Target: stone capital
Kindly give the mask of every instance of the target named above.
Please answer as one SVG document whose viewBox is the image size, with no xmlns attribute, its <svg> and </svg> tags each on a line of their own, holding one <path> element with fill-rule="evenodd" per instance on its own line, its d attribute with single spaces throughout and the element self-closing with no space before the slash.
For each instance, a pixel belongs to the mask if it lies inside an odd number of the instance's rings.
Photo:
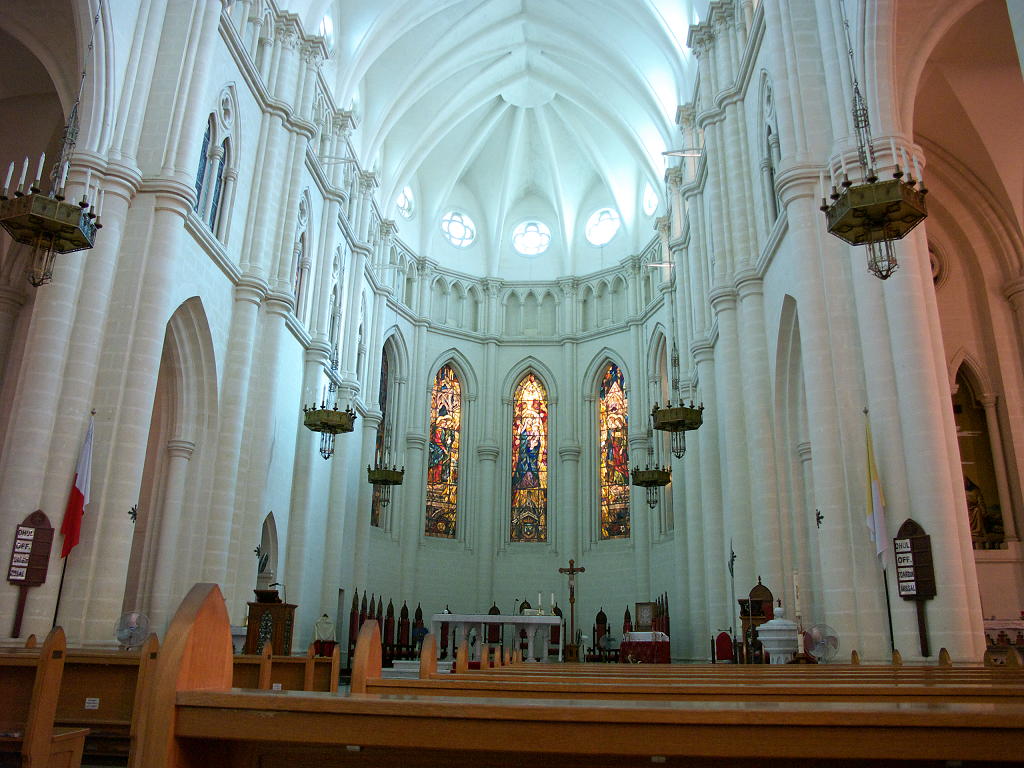
<svg viewBox="0 0 1024 768">
<path fill-rule="evenodd" d="M 701 363 L 712 362 L 714 357 L 714 346 L 712 342 L 709 338 L 705 338 L 697 339 L 692 342 L 690 346 L 690 350 L 696 363 Z"/>
<path fill-rule="evenodd" d="M 978 396 L 978 401 L 986 411 L 996 406 L 998 399 L 997 395 L 989 393 L 983 393 Z"/>
<path fill-rule="evenodd" d="M 580 444 L 575 442 L 569 442 L 560 446 L 558 450 L 558 454 L 561 459 L 567 461 L 578 461 L 582 450 Z"/>
<path fill-rule="evenodd" d="M 1015 310 L 1020 310 L 1024 309 L 1024 276 L 1020 276 L 1007 282 L 1003 290 L 1004 295 Z"/>
<path fill-rule="evenodd" d="M 726 311 L 735 309 L 737 301 L 737 294 L 736 289 L 728 286 L 721 286 L 711 290 L 708 295 L 708 299 L 713 311 L 717 314 Z"/>
<path fill-rule="evenodd" d="M 167 444 L 168 455 L 173 458 L 181 458 L 188 460 L 192 457 L 195 447 L 195 442 L 183 439 L 170 439 Z"/>
<path fill-rule="evenodd" d="M 811 451 L 811 443 L 808 441 L 804 441 L 797 444 L 796 447 L 797 455 L 802 462 L 806 462 L 810 460 L 812 456 Z"/>
<path fill-rule="evenodd" d="M 494 443 L 482 443 L 477 446 L 477 454 L 480 459 L 486 461 L 496 461 L 500 452 L 499 446 Z"/>
<path fill-rule="evenodd" d="M 741 271 L 736 275 L 734 283 L 739 299 L 742 301 L 749 297 L 759 295 L 763 295 L 763 277 L 754 270 L 750 269 Z"/>
</svg>

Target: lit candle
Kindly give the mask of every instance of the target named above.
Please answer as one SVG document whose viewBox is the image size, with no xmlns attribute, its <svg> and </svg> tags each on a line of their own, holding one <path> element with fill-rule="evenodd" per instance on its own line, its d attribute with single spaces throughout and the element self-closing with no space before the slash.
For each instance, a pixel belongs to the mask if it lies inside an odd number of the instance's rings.
<svg viewBox="0 0 1024 768">
<path fill-rule="evenodd" d="M 35 176 L 35 182 L 34 186 L 38 187 L 39 181 L 40 183 L 42 177 L 42 173 L 45 161 L 45 152 L 40 155 L 39 163 L 37 168 L 37 172 Z"/>
<path fill-rule="evenodd" d="M 9 166 L 7 174 L 3 187 L 3 192 L 5 196 L 7 195 L 13 175 L 14 169 L 14 162 L 12 161 Z"/>
<path fill-rule="evenodd" d="M 21 189 L 25 183 L 29 162 L 27 155 L 24 160 L 17 188 Z"/>
<path fill-rule="evenodd" d="M 899 163 L 897 157 L 895 141 L 891 136 L 889 140 L 889 145 L 892 162 L 894 166 L 898 167 Z"/>
<path fill-rule="evenodd" d="M 793 575 L 794 598 L 795 616 L 801 616 L 800 599 L 800 592 L 798 572 L 794 570 Z"/>
</svg>

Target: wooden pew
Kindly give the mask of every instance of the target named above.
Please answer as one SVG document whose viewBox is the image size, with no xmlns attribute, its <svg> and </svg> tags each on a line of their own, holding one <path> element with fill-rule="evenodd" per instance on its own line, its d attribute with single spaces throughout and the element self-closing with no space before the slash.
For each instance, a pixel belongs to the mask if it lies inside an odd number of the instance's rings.
<svg viewBox="0 0 1024 768">
<path fill-rule="evenodd" d="M 759 765 L 790 765 L 795 760 L 845 760 L 844 764 L 905 759 L 1018 761 L 1024 727 L 1024 705 L 1013 703 L 997 709 L 988 704 L 934 702 L 925 707 L 883 702 L 760 702 L 738 698 L 728 701 L 525 701 L 502 697 L 475 699 L 429 696 L 402 697 L 232 690 L 229 622 L 219 590 L 213 585 L 196 585 L 181 606 L 168 631 L 150 698 L 143 762 L 148 767 L 224 765 L 292 768 L 297 765 L 340 766 L 400 765 L 437 766 L 465 763 L 507 766 L 530 764 L 596 768 L 688 759 L 748 761 L 756 757 Z M 353 687 L 370 685 L 380 673 L 380 641 L 376 624 L 368 621 L 361 631 L 354 658 Z"/>
<path fill-rule="evenodd" d="M 145 690 L 155 666 L 159 644 L 155 634 L 151 634 L 138 651 L 117 651 L 78 649 L 68 649 L 56 712 L 56 722 L 62 726 L 89 727 L 84 753 L 87 759 L 98 758 L 127 759 L 139 721 L 144 715 L 142 708 Z"/>
<path fill-rule="evenodd" d="M 62 628 L 56 627 L 50 633 L 37 653 L 29 651 L 4 654 L 0 657 L 0 753 L 21 753 L 21 765 L 33 768 L 70 768 L 80 766 L 87 729 L 54 726 L 54 721 L 65 662 L 66 642 Z"/>
<path fill-rule="evenodd" d="M 310 645 L 305 655 L 296 656 L 273 655 L 269 643 L 261 655 L 235 655 L 234 660 L 233 687 L 274 690 L 337 691 L 340 668 L 340 649 L 336 645 L 330 658 L 315 656 L 314 645 Z"/>
</svg>

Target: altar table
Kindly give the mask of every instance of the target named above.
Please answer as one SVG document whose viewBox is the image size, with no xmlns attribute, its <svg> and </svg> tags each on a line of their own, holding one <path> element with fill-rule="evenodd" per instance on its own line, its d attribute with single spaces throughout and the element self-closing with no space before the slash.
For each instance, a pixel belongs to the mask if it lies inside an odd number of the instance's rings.
<svg viewBox="0 0 1024 768">
<path fill-rule="evenodd" d="M 479 649 L 486 635 L 485 627 L 491 625 L 508 626 L 512 627 L 514 637 L 518 643 L 519 630 L 525 630 L 527 638 L 527 649 L 524 660 L 532 661 L 535 657 L 543 658 L 547 655 L 546 650 L 551 628 L 556 626 L 562 629 L 559 633 L 558 661 L 563 660 L 565 634 L 562 617 L 555 615 L 502 615 L 480 614 L 441 614 L 431 616 L 431 631 L 438 640 L 437 646 L 440 654 L 441 645 L 440 638 L 441 624 L 448 623 L 449 643 L 450 648 L 457 648 L 466 637 L 471 628 L 477 628 L 477 643 L 470 656 L 471 660 L 479 660 Z M 543 631 L 538 654 L 534 653 L 535 637 Z"/>
</svg>

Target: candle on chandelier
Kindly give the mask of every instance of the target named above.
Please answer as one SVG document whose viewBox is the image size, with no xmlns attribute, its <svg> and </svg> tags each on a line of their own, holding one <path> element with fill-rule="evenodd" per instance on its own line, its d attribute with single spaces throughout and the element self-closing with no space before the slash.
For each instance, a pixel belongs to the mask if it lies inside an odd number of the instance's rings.
<svg viewBox="0 0 1024 768">
<path fill-rule="evenodd" d="M 14 169 L 14 162 L 12 161 L 9 166 L 5 181 L 3 187 L 3 193 L 5 197 L 7 196 L 13 175 Z"/>
<path fill-rule="evenodd" d="M 102 216 L 105 196 L 105 189 L 99 191 L 99 197 L 97 211 L 97 217 Z"/>
<path fill-rule="evenodd" d="M 90 187 L 91 179 L 91 169 L 87 169 L 85 183 L 83 193 L 82 201 L 84 202 L 88 200 L 88 196 Z"/>
<path fill-rule="evenodd" d="M 65 188 L 66 182 L 67 177 L 69 169 L 69 162 L 64 162 L 63 165 L 59 183 L 58 186 L 58 190 L 62 190 Z"/>
<path fill-rule="evenodd" d="M 820 195 L 823 201 L 825 200 L 826 196 L 825 184 L 824 175 L 824 169 L 819 172 L 819 183 Z"/>
<path fill-rule="evenodd" d="M 38 188 L 40 181 L 41 183 L 42 173 L 45 161 L 45 152 L 40 155 L 39 163 L 37 167 L 37 171 L 35 176 L 35 180 L 33 186 Z"/>
<path fill-rule="evenodd" d="M 908 169 L 909 168 L 906 154 L 905 150 L 901 145 L 900 150 L 900 154 L 902 161 L 904 169 Z"/>
<path fill-rule="evenodd" d="M 894 138 L 890 137 L 889 142 L 890 153 L 892 160 L 892 162 L 896 169 L 900 168 L 899 167 L 899 161 L 897 155 L 895 142 Z"/>
<path fill-rule="evenodd" d="M 915 175 L 919 181 L 922 181 L 923 179 L 917 157 L 916 152 L 912 157 L 915 173 Z"/>
<path fill-rule="evenodd" d="M 19 181 L 17 187 L 18 191 L 22 189 L 26 178 L 29 162 L 27 155 L 24 159 L 20 176 Z"/>
<path fill-rule="evenodd" d="M 844 181 L 849 179 L 845 158 L 841 153 L 839 157 L 844 179 Z"/>
<path fill-rule="evenodd" d="M 553 610 L 555 601 L 555 597 L 553 592 L 551 594 L 551 598 L 550 603 L 552 610 L 553 614 Z"/>
<path fill-rule="evenodd" d="M 542 593 L 538 592 L 537 604 L 537 608 L 538 610 L 542 609 Z"/>
</svg>

